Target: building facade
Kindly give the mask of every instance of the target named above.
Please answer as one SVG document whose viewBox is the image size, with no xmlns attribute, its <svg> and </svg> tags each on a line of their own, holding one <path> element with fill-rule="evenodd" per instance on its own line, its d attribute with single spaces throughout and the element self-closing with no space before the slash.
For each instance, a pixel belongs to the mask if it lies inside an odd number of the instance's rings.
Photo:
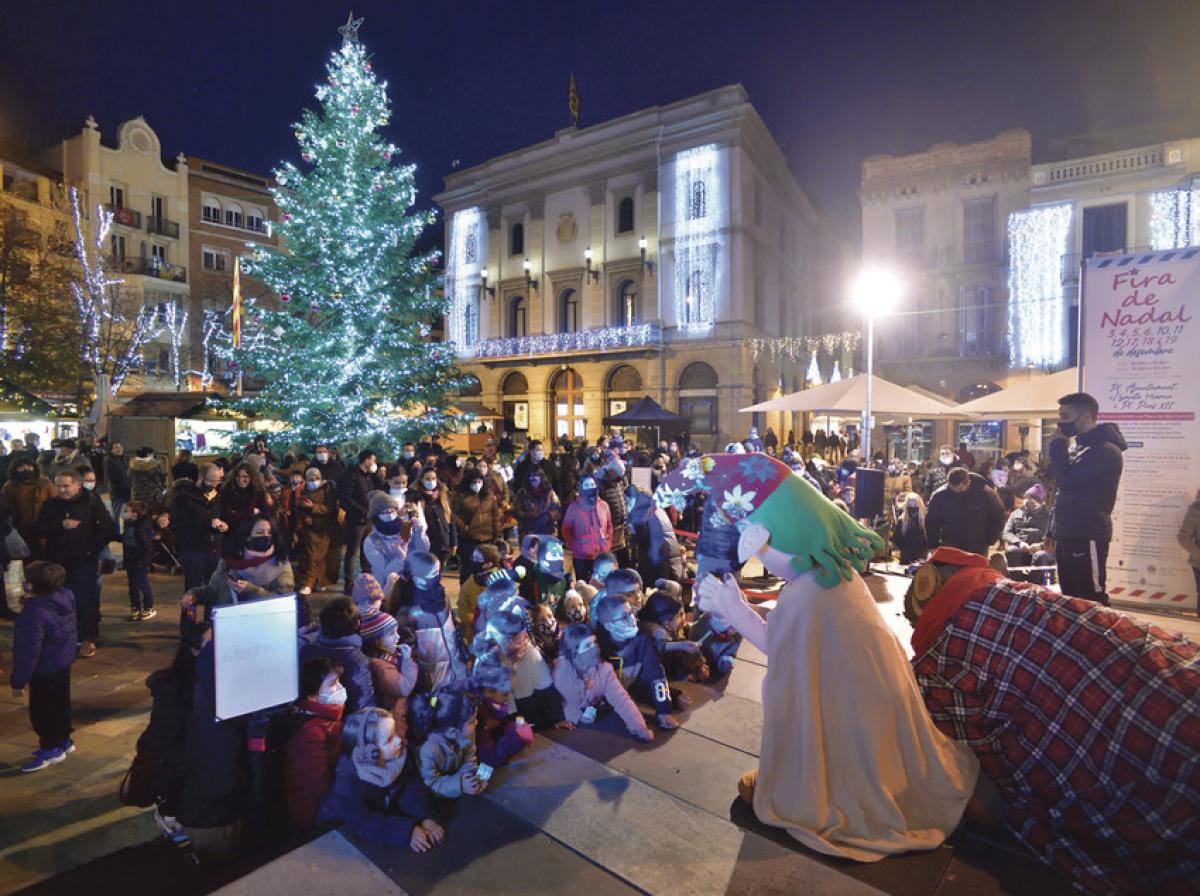
<svg viewBox="0 0 1200 896">
<path fill-rule="evenodd" d="M 690 439 L 706 449 L 744 435 L 751 419 L 737 409 L 803 384 L 804 359 L 762 349 L 766 343 L 812 333 L 822 273 L 817 215 L 789 171 L 780 149 L 737 84 L 587 128 L 559 131 L 554 138 L 446 176 L 444 192 L 435 197 L 446 219 L 446 289 L 450 310 L 445 327 L 466 371 L 478 378 L 481 401 L 504 415 L 503 427 L 519 435 L 594 439 L 606 429 L 602 421 L 647 394 L 687 418 Z"/>
<path fill-rule="evenodd" d="M 194 156 L 187 156 L 189 196 L 186 220 L 189 231 L 189 267 L 192 272 L 189 308 L 189 366 L 204 378 L 218 373 L 214 347 L 208 343 L 211 333 L 210 321 L 220 320 L 223 333 L 231 330 L 234 259 L 251 254 L 257 246 L 276 247 L 278 242 L 272 231 L 279 215 L 270 191 L 274 184 L 273 179 Z M 249 307 L 272 300 L 262 283 L 242 275 L 240 279 L 243 297 Z"/>
</svg>

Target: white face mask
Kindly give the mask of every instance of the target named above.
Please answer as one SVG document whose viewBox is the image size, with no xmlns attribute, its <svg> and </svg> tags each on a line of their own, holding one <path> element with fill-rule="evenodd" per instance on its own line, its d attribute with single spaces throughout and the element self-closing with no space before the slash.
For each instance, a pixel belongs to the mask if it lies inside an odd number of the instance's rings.
<svg viewBox="0 0 1200 896">
<path fill-rule="evenodd" d="M 480 481 L 474 481 L 470 486 L 472 492 L 477 493 L 481 491 L 483 483 Z"/>
<path fill-rule="evenodd" d="M 340 685 L 329 693 L 322 693 L 318 694 L 318 703 L 325 705 L 344 705 L 347 701 L 347 691 L 345 687 Z"/>
<path fill-rule="evenodd" d="M 398 518 L 398 514 L 393 511 L 386 511 L 378 515 L 378 519 L 382 522 L 389 523 L 394 521 Z"/>
<path fill-rule="evenodd" d="M 371 462 L 367 467 L 367 472 L 374 474 L 378 469 L 378 464 L 375 462 Z"/>
<path fill-rule="evenodd" d="M 940 454 L 939 457 L 940 462 L 944 464 L 950 464 L 953 460 L 953 455 L 947 454 Z"/>
<path fill-rule="evenodd" d="M 543 451 L 532 451 L 532 457 L 535 462 L 540 462 L 544 457 Z"/>
<path fill-rule="evenodd" d="M 406 494 L 406 490 L 402 488 L 392 487 L 389 490 L 390 495 L 394 497 L 402 497 Z"/>
<path fill-rule="evenodd" d="M 319 480 L 308 480 L 306 483 L 306 488 L 310 491 L 314 491 L 320 488 L 323 483 Z"/>
<path fill-rule="evenodd" d="M 435 491 L 438 486 L 437 480 L 423 480 L 423 488 L 428 491 Z"/>
<path fill-rule="evenodd" d="M 327 462 L 329 458 L 328 454 L 324 452 L 320 452 L 316 454 L 316 458 L 318 462 L 323 463 Z"/>
<path fill-rule="evenodd" d="M 88 482 L 86 481 L 81 484 L 85 490 L 92 491 L 96 488 L 96 482 Z"/>
</svg>

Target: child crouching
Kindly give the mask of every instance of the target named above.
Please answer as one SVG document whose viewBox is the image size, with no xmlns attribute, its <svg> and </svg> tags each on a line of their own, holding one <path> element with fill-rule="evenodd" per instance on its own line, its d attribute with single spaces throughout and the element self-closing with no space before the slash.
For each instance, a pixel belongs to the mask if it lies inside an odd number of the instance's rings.
<svg viewBox="0 0 1200 896">
<path fill-rule="evenodd" d="M 476 741 L 477 758 L 493 768 L 505 765 L 533 741 L 533 730 L 523 717 L 510 712 L 513 691 L 512 670 L 504 663 L 499 647 L 485 638 L 477 638 L 473 648 L 476 658 L 472 671 L 473 686 L 480 695 Z"/>
<path fill-rule="evenodd" d="M 439 796 L 451 799 L 482 793 L 488 783 L 480 776 L 475 744 L 476 718 L 476 699 L 472 692 L 440 689 L 431 693 L 416 694 L 410 700 L 410 730 L 415 740 L 422 741 L 419 754 L 419 769 L 425 785 Z"/>
</svg>

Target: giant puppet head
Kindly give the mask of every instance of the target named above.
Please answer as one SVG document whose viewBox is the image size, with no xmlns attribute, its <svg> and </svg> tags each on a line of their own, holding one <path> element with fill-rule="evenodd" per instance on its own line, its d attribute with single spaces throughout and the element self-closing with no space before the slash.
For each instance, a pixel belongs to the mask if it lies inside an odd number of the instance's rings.
<svg viewBox="0 0 1200 896">
<path fill-rule="evenodd" d="M 662 480 L 654 496 L 659 506 L 683 509 L 692 494 L 707 492 L 696 550 L 699 572 L 720 575 L 738 570 L 750 556 L 759 555 L 769 571 L 788 580 L 811 570 L 820 584 L 831 589 L 866 568 L 871 557 L 883 546 L 879 536 L 864 528 L 839 509 L 809 483 L 771 456 L 759 453 L 746 455 L 720 454 L 689 458 Z"/>
</svg>

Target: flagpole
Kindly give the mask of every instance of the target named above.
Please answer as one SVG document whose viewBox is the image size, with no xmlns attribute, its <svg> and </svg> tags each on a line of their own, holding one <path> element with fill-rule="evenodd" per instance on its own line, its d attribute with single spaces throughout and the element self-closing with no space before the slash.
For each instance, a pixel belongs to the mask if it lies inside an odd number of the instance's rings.
<svg viewBox="0 0 1200 896">
<path fill-rule="evenodd" d="M 232 342 L 235 349 L 240 348 L 241 336 L 242 300 L 240 282 L 240 257 L 235 257 L 233 277 L 232 318 Z M 236 396 L 240 398 L 243 394 L 243 372 L 239 363 L 236 384 Z"/>
</svg>

